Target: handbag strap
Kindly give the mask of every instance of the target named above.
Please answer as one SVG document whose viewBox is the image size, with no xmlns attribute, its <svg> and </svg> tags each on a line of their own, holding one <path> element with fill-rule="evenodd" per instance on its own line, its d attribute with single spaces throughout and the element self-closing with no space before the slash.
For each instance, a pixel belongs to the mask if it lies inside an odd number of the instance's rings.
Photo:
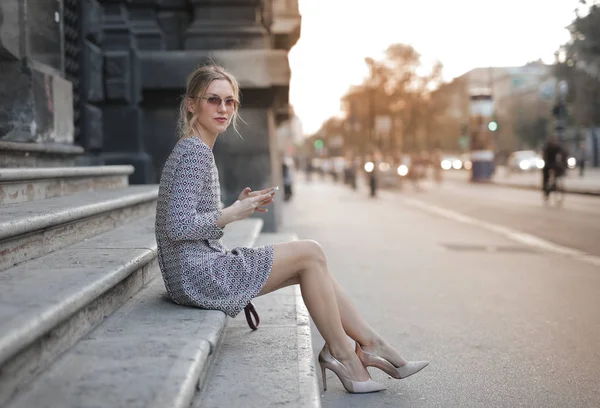
<svg viewBox="0 0 600 408">
<path fill-rule="evenodd" d="M 259 326 L 260 320 L 257 312 L 254 306 L 250 301 L 244 308 L 244 312 L 246 317 L 247 322 L 249 326 L 252 330 L 257 330 L 258 326 Z M 254 321 L 252 320 L 252 316 L 254 317 Z"/>
</svg>

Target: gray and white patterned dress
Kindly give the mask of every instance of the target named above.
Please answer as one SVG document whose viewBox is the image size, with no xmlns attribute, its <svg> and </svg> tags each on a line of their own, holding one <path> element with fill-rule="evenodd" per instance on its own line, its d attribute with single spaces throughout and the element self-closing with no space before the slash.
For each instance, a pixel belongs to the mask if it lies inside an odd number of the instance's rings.
<svg viewBox="0 0 600 408">
<path fill-rule="evenodd" d="M 222 215 L 219 209 L 220 197 L 219 177 L 212 150 L 197 137 L 189 137 L 182 140 L 176 145 L 165 164 L 160 182 L 156 216 L 156 236 L 158 247 L 158 260 L 167 291 L 172 299 L 179 304 L 219 310 L 234 318 L 262 289 L 271 271 L 274 254 L 272 245 L 255 248 L 238 247 L 230 250 L 225 247 L 221 240 L 225 230 L 218 227 L 215 221 Z"/>
</svg>

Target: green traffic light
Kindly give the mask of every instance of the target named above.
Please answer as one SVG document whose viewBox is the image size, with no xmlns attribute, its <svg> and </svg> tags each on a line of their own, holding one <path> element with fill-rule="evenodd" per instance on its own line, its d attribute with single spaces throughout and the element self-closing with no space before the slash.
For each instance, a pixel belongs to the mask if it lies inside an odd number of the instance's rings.
<svg viewBox="0 0 600 408">
<path fill-rule="evenodd" d="M 320 139 L 316 139 L 314 143 L 314 147 L 317 149 L 319 149 L 323 148 L 323 141 Z"/>
<path fill-rule="evenodd" d="M 490 121 L 488 125 L 488 129 L 493 132 L 497 130 L 498 128 L 498 123 L 495 121 Z"/>
</svg>

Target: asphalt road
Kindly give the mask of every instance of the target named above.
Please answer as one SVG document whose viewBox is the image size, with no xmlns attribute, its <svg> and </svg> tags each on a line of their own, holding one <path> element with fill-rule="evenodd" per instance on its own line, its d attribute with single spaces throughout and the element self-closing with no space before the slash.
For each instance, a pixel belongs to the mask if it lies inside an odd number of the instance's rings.
<svg viewBox="0 0 600 408">
<path fill-rule="evenodd" d="M 592 254 L 600 253 L 599 198 L 569 196 L 564 209 L 544 208 L 538 193 L 497 187 L 446 184 L 440 190 L 387 192 L 376 199 L 368 199 L 366 190 L 352 191 L 346 187 L 328 182 L 305 183 L 297 181 L 293 200 L 284 206 L 284 230 L 295 231 L 300 237 L 318 240 L 325 250 L 331 271 L 372 326 L 398 348 L 406 358 L 431 360 L 430 367 L 405 380 L 393 380 L 377 369 L 370 370 L 372 376 L 388 388 L 384 392 L 366 395 L 352 395 L 346 392 L 334 374 L 327 370 L 329 390 L 322 394 L 322 407 L 579 407 L 600 407 L 600 266 L 522 242 L 432 209 L 446 210 L 510 230 L 520 231 Z M 316 355 L 324 342 L 313 325 L 313 343 Z"/>
<path fill-rule="evenodd" d="M 456 181 L 448 181 L 439 186 L 432 183 L 424 183 L 425 192 L 415 195 L 411 186 L 407 186 L 399 195 L 415 197 L 425 202 L 441 206 L 447 209 L 543 238 L 560 245 L 576 249 L 600 257 L 600 196 L 591 196 L 567 194 L 561 208 L 543 202 L 541 192 L 499 186 L 474 184 Z"/>
</svg>

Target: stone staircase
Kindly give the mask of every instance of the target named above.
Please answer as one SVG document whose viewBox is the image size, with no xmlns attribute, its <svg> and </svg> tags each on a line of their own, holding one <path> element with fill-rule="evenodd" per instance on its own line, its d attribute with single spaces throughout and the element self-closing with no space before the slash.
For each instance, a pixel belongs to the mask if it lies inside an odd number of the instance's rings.
<svg viewBox="0 0 600 408">
<path fill-rule="evenodd" d="M 157 251 L 154 233 L 154 214 L 158 188 L 154 185 L 128 186 L 128 175 L 134 171 L 130 165 L 69 168 L 0 169 L 0 406 L 9 408 L 24 407 L 189 407 L 213 360 L 225 329 L 226 317 L 222 312 L 203 310 L 175 305 L 167 298 L 156 259 Z M 227 247 L 254 245 L 262 227 L 261 219 L 247 219 L 227 226 L 224 242 Z"/>
</svg>

